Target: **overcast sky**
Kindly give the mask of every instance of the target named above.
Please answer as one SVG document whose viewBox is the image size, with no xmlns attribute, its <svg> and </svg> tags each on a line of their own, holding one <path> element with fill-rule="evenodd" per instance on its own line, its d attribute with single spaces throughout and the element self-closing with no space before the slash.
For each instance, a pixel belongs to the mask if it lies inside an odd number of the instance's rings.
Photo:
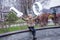
<svg viewBox="0 0 60 40">
<path fill-rule="evenodd" d="M 56 6 L 59 6 L 60 4 L 60 0 L 50 0 L 49 5 L 46 7 L 48 8 Z"/>
</svg>

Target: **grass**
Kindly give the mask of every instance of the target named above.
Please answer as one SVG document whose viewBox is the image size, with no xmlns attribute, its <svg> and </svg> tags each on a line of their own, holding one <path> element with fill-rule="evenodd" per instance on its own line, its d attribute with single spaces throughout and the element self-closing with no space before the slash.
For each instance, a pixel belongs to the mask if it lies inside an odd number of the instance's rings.
<svg viewBox="0 0 60 40">
<path fill-rule="evenodd" d="M 0 34 L 3 33 L 15 31 L 19 30 L 23 30 L 27 29 L 27 26 L 22 26 L 18 27 L 20 26 L 14 26 L 16 27 L 12 27 L 0 29 Z"/>
<path fill-rule="evenodd" d="M 24 30 L 28 29 L 27 25 L 23 26 L 19 26 L 21 27 L 17 26 L 6 28 L 4 28 L 0 29 L 0 34 L 8 32 L 16 31 L 20 30 Z M 36 28 L 38 28 L 37 24 L 35 27 Z"/>
<path fill-rule="evenodd" d="M 20 30 L 24 30 L 28 29 L 27 25 L 23 26 L 15 26 L 7 28 L 4 28 L 0 29 L 0 34 L 8 32 L 16 31 Z M 37 24 L 35 27 L 36 28 L 40 28 Z M 48 26 L 52 26 L 54 25 L 50 25 Z"/>
</svg>

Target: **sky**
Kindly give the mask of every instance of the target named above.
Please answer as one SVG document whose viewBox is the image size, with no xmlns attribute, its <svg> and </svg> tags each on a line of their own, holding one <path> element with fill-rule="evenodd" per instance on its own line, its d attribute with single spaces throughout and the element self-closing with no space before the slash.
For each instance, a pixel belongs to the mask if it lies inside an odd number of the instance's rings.
<svg viewBox="0 0 60 40">
<path fill-rule="evenodd" d="M 48 5 L 45 7 L 49 9 L 50 7 L 59 6 L 60 4 L 60 0 L 50 0 L 49 5 Z"/>
</svg>

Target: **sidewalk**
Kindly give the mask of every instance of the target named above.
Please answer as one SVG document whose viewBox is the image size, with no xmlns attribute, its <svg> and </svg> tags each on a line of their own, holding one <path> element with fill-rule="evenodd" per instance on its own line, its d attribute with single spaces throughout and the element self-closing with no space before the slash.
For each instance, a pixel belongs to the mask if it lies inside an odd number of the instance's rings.
<svg viewBox="0 0 60 40">
<path fill-rule="evenodd" d="M 28 29 L 26 30 L 21 30 L 10 32 L 5 33 L 1 34 L 0 33 L 0 37 L 2 37 L 15 34 L 20 33 L 29 32 Z M 56 28 L 60 28 L 60 27 L 56 26 L 52 26 L 54 27 L 44 27 L 36 28 L 36 30 L 40 30 L 51 29 Z"/>
</svg>

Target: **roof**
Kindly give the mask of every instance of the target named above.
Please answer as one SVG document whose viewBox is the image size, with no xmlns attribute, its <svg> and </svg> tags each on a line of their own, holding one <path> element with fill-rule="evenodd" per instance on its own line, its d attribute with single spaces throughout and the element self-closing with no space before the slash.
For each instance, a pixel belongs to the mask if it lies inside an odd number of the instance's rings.
<svg viewBox="0 0 60 40">
<path fill-rule="evenodd" d="M 60 6 L 56 6 L 54 7 L 49 8 L 51 9 L 56 8 L 60 8 Z"/>
</svg>

